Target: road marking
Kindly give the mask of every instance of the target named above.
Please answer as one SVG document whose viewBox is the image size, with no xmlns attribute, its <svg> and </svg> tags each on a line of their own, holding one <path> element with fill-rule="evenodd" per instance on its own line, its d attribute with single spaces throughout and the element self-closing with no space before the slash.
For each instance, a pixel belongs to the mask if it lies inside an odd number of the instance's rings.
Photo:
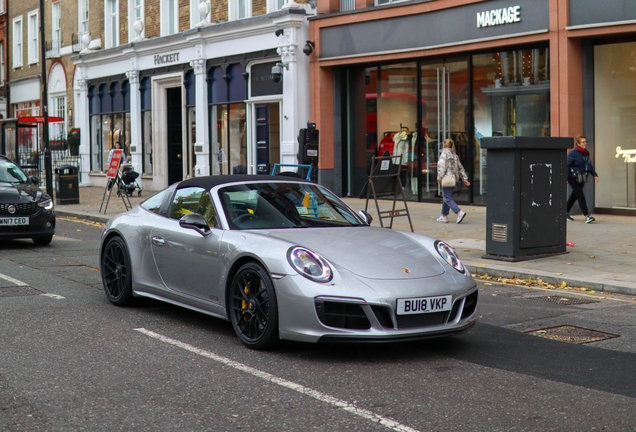
<svg viewBox="0 0 636 432">
<path fill-rule="evenodd" d="M 138 328 L 134 330 L 153 338 L 218 362 L 222 364 L 294 391 L 313 398 L 319 401 L 333 405 L 348 412 L 384 426 L 387 428 L 400 432 L 420 432 L 417 430 L 409 427 L 389 418 L 381 416 L 370 411 L 358 408 L 352 404 L 329 395 L 293 382 L 259 370 L 227 358 L 179 341 L 148 330 L 144 328 Z"/>
<path fill-rule="evenodd" d="M 45 293 L 40 295 L 48 297 L 58 300 L 66 299 L 65 298 L 65 297 L 58 295 L 49 293 Z"/>
<path fill-rule="evenodd" d="M 27 283 L 23 282 L 6 275 L 0 273 L 0 278 L 12 283 L 16 285 L 14 286 L 29 286 Z"/>
</svg>

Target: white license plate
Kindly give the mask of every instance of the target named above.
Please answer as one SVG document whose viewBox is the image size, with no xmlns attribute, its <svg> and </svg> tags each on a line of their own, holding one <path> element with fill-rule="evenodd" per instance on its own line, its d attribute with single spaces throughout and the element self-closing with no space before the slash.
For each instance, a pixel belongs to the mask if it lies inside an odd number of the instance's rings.
<svg viewBox="0 0 636 432">
<path fill-rule="evenodd" d="M 0 217 L 0 226 L 7 226 L 28 225 L 29 223 L 29 217 Z"/>
<path fill-rule="evenodd" d="M 452 305 L 452 298 L 451 294 L 446 296 L 426 297 L 402 299 L 397 299 L 397 315 L 417 314 L 452 310 L 451 309 Z"/>
</svg>

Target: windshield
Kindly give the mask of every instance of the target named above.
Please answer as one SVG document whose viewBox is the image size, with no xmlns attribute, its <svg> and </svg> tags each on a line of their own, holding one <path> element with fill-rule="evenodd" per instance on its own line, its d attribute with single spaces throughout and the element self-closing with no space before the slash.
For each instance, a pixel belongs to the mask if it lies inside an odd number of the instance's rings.
<svg viewBox="0 0 636 432">
<path fill-rule="evenodd" d="M 17 183 L 24 183 L 28 181 L 28 178 L 24 172 L 15 164 L 13 162 L 2 159 L 0 159 L 0 182 Z"/>
<path fill-rule="evenodd" d="M 309 184 L 274 182 L 231 186 L 219 189 L 219 195 L 231 229 L 262 229 L 316 227 L 354 226 L 365 226 L 363 222 L 331 192 L 321 186 Z"/>
</svg>

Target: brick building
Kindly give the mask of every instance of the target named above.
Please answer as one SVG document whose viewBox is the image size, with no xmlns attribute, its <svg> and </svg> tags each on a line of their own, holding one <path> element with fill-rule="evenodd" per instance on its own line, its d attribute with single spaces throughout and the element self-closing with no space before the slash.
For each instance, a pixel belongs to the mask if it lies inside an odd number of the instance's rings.
<svg viewBox="0 0 636 432">
<path fill-rule="evenodd" d="M 7 88 L 6 84 L 7 72 L 7 45 L 8 37 L 7 14 L 7 7 L 6 0 L 0 0 L 0 118 L 6 118 L 8 114 L 7 111 Z"/>
<path fill-rule="evenodd" d="M 81 128 L 82 184 L 104 185 L 109 152 L 116 141 L 121 143 L 130 162 L 141 175 L 144 187 L 157 190 L 184 178 L 211 174 L 268 173 L 275 163 L 296 163 L 296 137 L 299 129 L 309 121 L 309 58 L 301 52 L 308 38 L 308 17 L 315 13 L 312 5 L 291 3 L 284 6 L 285 0 L 236 0 L 202 3 L 196 0 L 131 0 L 126 4 L 117 0 L 105 0 L 100 10 L 101 32 L 91 29 L 91 38 L 100 40 L 100 49 L 87 49 L 72 58 L 76 66 L 73 84 L 77 127 Z M 282 74 L 275 79 L 271 69 L 280 62 Z"/>
<path fill-rule="evenodd" d="M 317 43 L 311 58 L 311 114 L 321 132 L 320 181 L 342 195 L 357 195 L 365 184 L 372 156 L 388 151 L 401 154 L 405 163 L 402 177 L 408 200 L 439 202 L 436 165 L 440 141 L 452 137 L 472 185 L 457 190 L 457 203 L 487 204 L 487 151 L 479 146 L 482 136 L 551 136 L 570 137 L 585 134 L 600 181 L 585 188 L 587 199 L 598 212 L 636 214 L 636 136 L 633 119 L 636 107 L 636 4 L 633 0 L 435 0 L 428 1 L 364 0 L 317 0 L 317 16 L 310 18 L 310 39 Z"/>
</svg>

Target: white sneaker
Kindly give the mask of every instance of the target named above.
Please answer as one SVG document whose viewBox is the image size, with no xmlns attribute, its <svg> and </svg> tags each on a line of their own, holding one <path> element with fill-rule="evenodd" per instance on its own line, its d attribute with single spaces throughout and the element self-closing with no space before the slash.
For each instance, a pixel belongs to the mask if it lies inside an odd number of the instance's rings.
<svg viewBox="0 0 636 432">
<path fill-rule="evenodd" d="M 446 223 L 450 222 L 449 221 L 447 217 L 442 215 L 443 216 L 438 217 L 437 220 L 439 222 Z"/>
<path fill-rule="evenodd" d="M 460 210 L 460 211 L 457 215 L 457 219 L 456 223 L 458 224 L 462 222 L 466 215 L 466 213 Z"/>
</svg>

